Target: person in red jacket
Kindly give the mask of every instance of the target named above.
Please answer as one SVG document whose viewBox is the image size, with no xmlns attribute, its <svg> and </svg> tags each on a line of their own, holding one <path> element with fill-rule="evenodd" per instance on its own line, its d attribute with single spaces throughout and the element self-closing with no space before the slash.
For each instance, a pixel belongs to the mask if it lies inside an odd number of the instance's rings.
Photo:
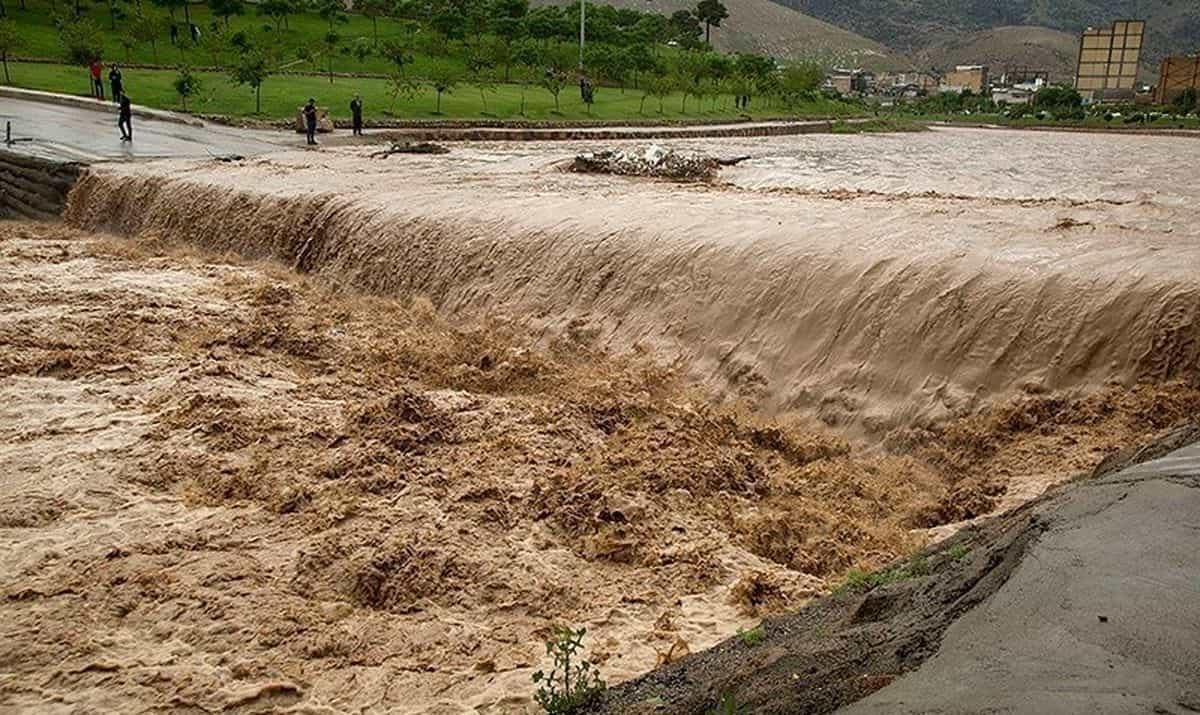
<svg viewBox="0 0 1200 715">
<path fill-rule="evenodd" d="M 104 100 L 104 86 L 102 80 L 102 72 L 103 66 L 98 58 L 92 60 L 89 66 L 91 81 L 92 96 L 100 100 Z"/>
</svg>

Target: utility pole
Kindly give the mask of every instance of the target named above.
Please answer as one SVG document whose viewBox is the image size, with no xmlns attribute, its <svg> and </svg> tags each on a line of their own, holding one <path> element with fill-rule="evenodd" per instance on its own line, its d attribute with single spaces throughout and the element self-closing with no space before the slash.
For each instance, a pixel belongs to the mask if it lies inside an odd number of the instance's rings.
<svg viewBox="0 0 1200 715">
<path fill-rule="evenodd" d="M 584 68 L 584 54 L 586 37 L 585 32 L 585 26 L 586 0 L 580 0 L 580 23 L 579 34 L 580 38 L 579 45 L 579 68 L 582 72 Z"/>
</svg>

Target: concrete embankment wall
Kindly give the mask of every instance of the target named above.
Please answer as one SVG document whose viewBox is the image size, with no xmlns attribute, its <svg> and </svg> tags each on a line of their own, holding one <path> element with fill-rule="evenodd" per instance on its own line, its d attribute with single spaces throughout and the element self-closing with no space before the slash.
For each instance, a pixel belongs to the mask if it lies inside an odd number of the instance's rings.
<svg viewBox="0 0 1200 715">
<path fill-rule="evenodd" d="M 56 220 L 63 211 L 68 193 L 84 169 L 81 164 L 54 161 L 28 156 L 0 149 L 0 218 L 13 219 Z"/>
</svg>

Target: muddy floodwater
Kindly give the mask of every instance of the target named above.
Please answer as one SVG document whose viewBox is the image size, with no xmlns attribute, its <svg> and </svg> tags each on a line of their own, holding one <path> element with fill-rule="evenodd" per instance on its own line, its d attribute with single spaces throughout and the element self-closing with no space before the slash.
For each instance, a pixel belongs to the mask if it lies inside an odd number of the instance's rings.
<svg viewBox="0 0 1200 715">
<path fill-rule="evenodd" d="M 73 190 L 63 224 L 0 223 L 0 638 L 0 706 L 22 711 L 531 713 L 532 672 L 546 665 L 542 642 L 557 624 L 588 627 L 588 654 L 611 683 L 626 680 L 830 590 L 853 568 L 877 568 L 964 522 L 1019 503 L 1200 411 L 1200 141 L 1182 138 L 939 129 L 930 133 L 671 142 L 672 146 L 749 158 L 707 185 L 564 173 L 559 164 L 592 144 L 453 144 L 448 155 L 369 158 L 370 147 L 288 152 L 238 161 L 171 161 L 94 167 Z"/>
</svg>

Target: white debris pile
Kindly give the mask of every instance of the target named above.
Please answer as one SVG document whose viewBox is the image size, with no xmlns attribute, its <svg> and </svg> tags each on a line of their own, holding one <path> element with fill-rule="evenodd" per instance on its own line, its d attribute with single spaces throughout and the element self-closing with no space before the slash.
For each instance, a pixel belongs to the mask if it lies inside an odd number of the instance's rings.
<svg viewBox="0 0 1200 715">
<path fill-rule="evenodd" d="M 569 167 L 569 171 L 585 173 L 605 173 L 630 176 L 642 176 L 691 181 L 702 181 L 714 178 L 721 163 L 718 159 L 691 152 L 683 152 L 652 144 L 647 146 L 633 147 L 626 149 L 578 154 Z"/>
</svg>

